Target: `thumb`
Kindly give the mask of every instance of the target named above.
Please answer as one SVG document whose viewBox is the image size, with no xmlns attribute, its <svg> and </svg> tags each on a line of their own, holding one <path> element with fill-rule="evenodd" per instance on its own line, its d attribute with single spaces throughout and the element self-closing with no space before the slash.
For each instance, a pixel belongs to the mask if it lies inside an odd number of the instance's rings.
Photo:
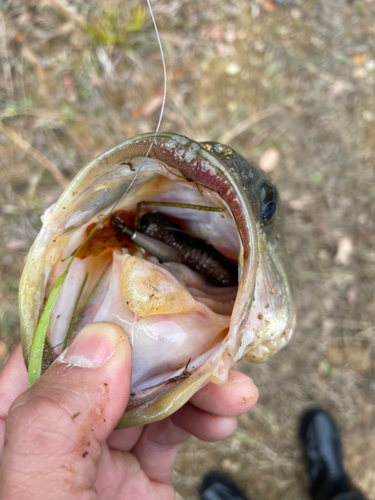
<svg viewBox="0 0 375 500">
<path fill-rule="evenodd" d="M 122 328 L 110 323 L 93 323 L 84 327 L 70 346 L 29 390 L 17 398 L 11 407 L 6 422 L 4 448 L 0 477 L 0 499 L 7 500 L 52 498 L 57 499 L 90 499 L 96 497 L 93 485 L 96 479 L 103 444 L 116 425 L 126 407 L 130 391 L 131 363 L 131 350 L 129 340 Z"/>
</svg>

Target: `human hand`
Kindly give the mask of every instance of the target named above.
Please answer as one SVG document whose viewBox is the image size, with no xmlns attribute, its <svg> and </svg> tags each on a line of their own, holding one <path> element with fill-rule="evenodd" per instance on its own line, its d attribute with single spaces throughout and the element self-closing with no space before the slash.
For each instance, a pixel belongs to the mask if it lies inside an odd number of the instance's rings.
<svg viewBox="0 0 375 500">
<path fill-rule="evenodd" d="M 83 500 L 128 498 L 132 500 L 167 500 L 175 498 L 173 489 L 169 484 L 178 445 L 192 435 L 206 441 L 220 440 L 233 433 L 238 423 L 235 417 L 250 410 L 257 401 L 257 389 L 249 378 L 235 370 L 231 370 L 228 383 L 221 386 L 210 383 L 194 395 L 188 403 L 170 417 L 149 425 L 113 431 L 126 407 L 130 395 L 131 350 L 128 339 L 121 327 L 108 323 L 96 323 L 84 327 L 72 344 L 30 389 L 20 346 L 16 348 L 0 375 L 0 500 L 68 499 Z"/>
</svg>

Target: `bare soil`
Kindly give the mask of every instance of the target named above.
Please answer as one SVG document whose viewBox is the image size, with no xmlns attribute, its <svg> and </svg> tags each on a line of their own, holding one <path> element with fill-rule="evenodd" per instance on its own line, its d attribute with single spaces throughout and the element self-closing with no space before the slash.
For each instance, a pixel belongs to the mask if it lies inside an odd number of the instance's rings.
<svg viewBox="0 0 375 500">
<path fill-rule="evenodd" d="M 160 0 L 153 3 L 164 46 L 168 77 L 168 93 L 162 129 L 177 132 L 198 140 L 219 140 L 266 168 L 277 185 L 285 207 L 285 231 L 298 304 L 298 324 L 291 344 L 264 365 L 239 364 L 259 386 L 260 400 L 254 411 L 240 418 L 237 432 L 224 442 L 209 444 L 193 439 L 181 447 L 173 479 L 177 492 L 186 500 L 198 499 L 197 488 L 205 472 L 217 469 L 237 480 L 252 500 L 307 499 L 306 484 L 296 433 L 299 416 L 306 407 L 319 404 L 332 412 L 342 430 L 347 468 L 354 480 L 370 498 L 375 498 L 375 322 L 375 2 L 370 0 L 232 0 Z M 2 0 L 0 10 L 0 249 L 0 356 L 3 362 L 20 339 L 16 293 L 25 255 L 40 227 L 40 215 L 60 194 L 64 184 L 91 158 L 129 137 L 155 129 L 160 111 L 162 88 L 162 68 L 154 31 L 143 2 L 116 0 L 83 2 L 79 0 Z"/>
</svg>

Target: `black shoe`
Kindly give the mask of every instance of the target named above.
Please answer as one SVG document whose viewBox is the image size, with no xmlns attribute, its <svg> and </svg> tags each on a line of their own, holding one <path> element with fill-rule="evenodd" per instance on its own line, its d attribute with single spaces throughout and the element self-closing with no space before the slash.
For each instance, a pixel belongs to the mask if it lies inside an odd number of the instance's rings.
<svg viewBox="0 0 375 500">
<path fill-rule="evenodd" d="M 317 408 L 308 410 L 303 414 L 301 419 L 299 436 L 302 442 L 307 461 L 308 471 L 310 478 L 310 489 L 311 495 L 314 500 L 330 500 L 342 494 L 357 493 L 357 490 L 352 486 L 343 466 L 341 442 L 338 430 L 332 418 L 328 413 L 321 409 Z"/>
<path fill-rule="evenodd" d="M 211 473 L 205 477 L 202 484 L 199 492 L 201 500 L 246 500 L 246 498 L 232 482 L 223 476 L 219 474 L 215 473 Z"/>
</svg>

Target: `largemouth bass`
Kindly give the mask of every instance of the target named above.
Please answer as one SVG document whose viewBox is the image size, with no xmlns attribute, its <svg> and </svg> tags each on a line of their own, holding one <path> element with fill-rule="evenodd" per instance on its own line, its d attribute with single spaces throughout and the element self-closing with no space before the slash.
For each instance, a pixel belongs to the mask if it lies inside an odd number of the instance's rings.
<svg viewBox="0 0 375 500">
<path fill-rule="evenodd" d="M 281 211 L 276 189 L 261 171 L 227 146 L 211 142 L 199 143 L 173 133 L 149 133 L 130 139 L 99 156 L 81 170 L 55 204 L 44 213 L 42 228 L 29 253 L 21 281 L 19 297 L 23 351 L 27 366 L 37 325 L 46 302 L 57 279 L 66 270 L 67 260 L 82 243 L 98 221 L 104 221 L 80 250 L 72 263 L 52 314 L 43 355 L 45 369 L 87 322 L 109 321 L 120 325 L 128 335 L 132 344 L 132 391 L 128 407 L 118 426 L 127 427 L 149 423 L 166 417 L 178 409 L 207 382 L 224 383 L 233 364 L 243 357 L 252 362 L 261 362 L 284 346 L 292 336 L 295 312 L 287 268 L 287 258 L 281 229 Z M 143 201 L 150 203 L 141 205 L 141 223 L 135 222 L 137 207 Z M 110 217 L 103 219 L 97 217 L 106 213 L 119 201 Z M 126 197 L 122 196 L 138 174 Z M 184 204 L 207 209 L 183 208 Z"/>
</svg>

